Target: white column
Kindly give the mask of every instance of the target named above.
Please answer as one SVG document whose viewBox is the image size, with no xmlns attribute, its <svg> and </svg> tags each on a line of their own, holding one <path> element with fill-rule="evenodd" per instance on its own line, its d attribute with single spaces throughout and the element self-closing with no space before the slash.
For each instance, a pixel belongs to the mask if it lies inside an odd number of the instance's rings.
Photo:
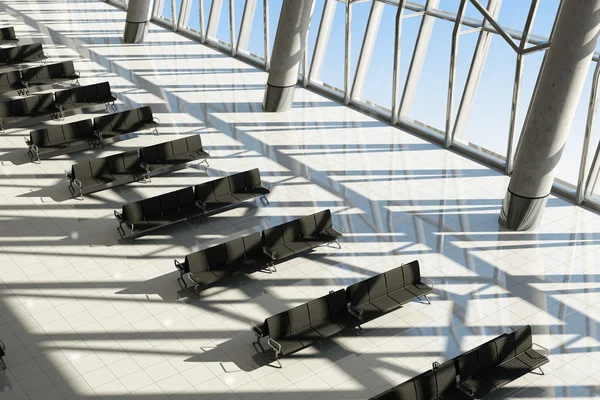
<svg viewBox="0 0 600 400">
<path fill-rule="evenodd" d="M 541 69 L 537 91 L 533 94 L 532 102 L 522 135 L 521 144 L 515 159 L 514 168 L 499 220 L 500 224 L 511 230 L 528 230 L 537 227 L 541 221 L 546 202 L 554 181 L 556 167 L 560 160 L 590 65 L 600 30 L 600 0 L 569 0 L 564 2 L 558 17 L 545 62 Z"/>
<path fill-rule="evenodd" d="M 130 0 L 127 12 L 123 41 L 126 43 L 141 43 L 143 41 L 148 29 L 149 21 L 151 20 L 154 0 Z"/>
</svg>

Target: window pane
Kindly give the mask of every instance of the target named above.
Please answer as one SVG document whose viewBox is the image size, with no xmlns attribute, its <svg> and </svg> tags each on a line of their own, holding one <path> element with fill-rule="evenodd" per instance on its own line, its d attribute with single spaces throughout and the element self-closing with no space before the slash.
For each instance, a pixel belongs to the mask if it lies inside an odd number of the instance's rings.
<svg viewBox="0 0 600 400">
<path fill-rule="evenodd" d="M 250 34 L 248 46 L 247 50 L 252 53 L 264 58 L 264 0 L 257 0 L 256 8 L 253 20 L 252 21 L 252 26 Z"/>
<path fill-rule="evenodd" d="M 222 0 L 222 4 L 221 9 L 220 16 L 218 24 L 216 37 L 227 44 L 231 45 L 230 34 L 230 11 L 229 0 Z"/>
<path fill-rule="evenodd" d="M 344 88 L 344 69 L 345 47 L 345 5 L 337 2 L 329 39 L 325 52 L 324 60 L 320 75 L 316 79 L 340 89 Z"/>
<path fill-rule="evenodd" d="M 199 32 L 200 30 L 200 26 L 199 22 L 200 18 L 199 11 L 199 0 L 192 0 L 191 3 L 190 13 L 187 21 L 186 26 L 193 29 L 194 31 Z"/>
</svg>

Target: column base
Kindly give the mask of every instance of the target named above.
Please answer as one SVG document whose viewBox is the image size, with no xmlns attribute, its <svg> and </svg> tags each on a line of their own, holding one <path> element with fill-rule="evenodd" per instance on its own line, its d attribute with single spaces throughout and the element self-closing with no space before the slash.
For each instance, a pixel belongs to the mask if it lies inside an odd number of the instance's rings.
<svg viewBox="0 0 600 400">
<path fill-rule="evenodd" d="M 123 39 L 123 42 L 133 44 L 138 43 L 142 43 L 146 34 L 148 30 L 149 22 L 132 22 L 126 21 Z"/>
<path fill-rule="evenodd" d="M 499 218 L 499 224 L 508 229 L 514 231 L 521 231 L 532 230 L 538 227 L 543 218 L 543 214 L 547 201 L 549 195 L 539 198 L 529 198 L 519 196 L 509 191 L 507 191 Z"/>
<path fill-rule="evenodd" d="M 270 86 L 267 82 L 267 84 L 263 101 L 263 111 L 268 112 L 282 112 L 291 110 L 292 106 L 295 88 L 295 85 L 287 87 Z"/>
</svg>

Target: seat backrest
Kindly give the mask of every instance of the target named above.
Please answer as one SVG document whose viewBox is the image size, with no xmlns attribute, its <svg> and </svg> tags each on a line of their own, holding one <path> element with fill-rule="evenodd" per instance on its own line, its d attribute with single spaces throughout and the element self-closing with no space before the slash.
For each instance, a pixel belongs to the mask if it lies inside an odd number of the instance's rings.
<svg viewBox="0 0 600 400">
<path fill-rule="evenodd" d="M 7 59 L 8 63 L 17 63 L 21 61 L 22 61 L 22 57 L 23 47 L 25 46 L 14 46 L 5 49 L 7 55 Z"/>
<path fill-rule="evenodd" d="M 37 129 L 39 130 L 30 131 L 30 142 L 35 145 L 40 147 L 44 147 L 49 145 L 50 143 L 48 138 L 47 129 Z"/>
<path fill-rule="evenodd" d="M 283 244 L 283 237 L 281 229 L 281 226 L 276 226 L 263 230 L 263 238 L 265 245 L 269 247 L 269 248 L 273 248 L 279 246 Z"/>
<path fill-rule="evenodd" d="M 126 172 L 134 172 L 134 170 L 139 168 L 140 166 L 140 162 L 138 150 L 134 149 L 135 150 L 130 150 L 123 153 L 122 152 L 123 156 L 124 167 Z"/>
<path fill-rule="evenodd" d="M 457 375 L 454 360 L 450 360 L 443 363 L 438 368 L 434 370 L 435 375 L 437 392 L 437 396 L 442 397 L 446 393 L 456 388 L 456 379 Z"/>
<path fill-rule="evenodd" d="M 187 146 L 187 151 L 190 153 L 196 152 L 203 149 L 201 138 L 200 135 L 196 134 L 197 135 L 191 135 L 186 137 L 185 139 Z"/>
<path fill-rule="evenodd" d="M 12 112 L 11 111 L 10 103 L 12 103 L 12 101 L 10 102 L 0 102 L 0 118 L 3 118 L 11 116 Z"/>
<path fill-rule="evenodd" d="M 214 194 L 212 182 L 207 182 L 205 183 L 199 184 L 194 187 L 194 191 L 195 199 L 204 202 L 213 202 L 215 197 Z"/>
<path fill-rule="evenodd" d="M 165 214 L 172 213 L 178 211 L 178 201 L 176 192 L 169 192 L 159 196 L 159 200 L 161 205 L 162 213 Z"/>
<path fill-rule="evenodd" d="M 331 213 L 329 209 L 322 211 L 314 214 L 317 230 L 317 232 L 323 232 L 328 229 L 332 227 L 332 222 Z"/>
<path fill-rule="evenodd" d="M 21 83 L 22 81 L 21 75 L 20 71 L 10 71 L 3 74 L 6 80 L 6 84 L 13 85 L 17 84 L 22 87 Z"/>
<path fill-rule="evenodd" d="M 37 106 L 38 108 L 38 112 L 46 112 L 44 113 L 55 111 L 56 109 L 55 102 L 53 94 L 49 93 L 48 94 L 44 94 L 38 95 L 38 102 Z"/>
<path fill-rule="evenodd" d="M 30 77 L 35 81 L 35 80 L 40 81 L 47 81 L 51 79 L 50 71 L 49 66 L 43 66 L 32 69 L 32 71 L 34 75 Z"/>
<path fill-rule="evenodd" d="M 92 173 L 92 177 L 94 177 L 94 178 L 109 174 L 109 173 L 106 162 L 106 158 L 100 158 L 96 159 L 90 160 L 90 168 Z"/>
<path fill-rule="evenodd" d="M 404 281 L 406 286 L 418 283 L 421 281 L 419 262 L 416 260 L 407 264 L 403 264 L 401 267 L 403 272 Z"/>
<path fill-rule="evenodd" d="M 241 260 L 245 259 L 245 252 L 243 238 L 240 237 L 229 241 L 225 243 L 225 247 L 226 251 L 228 264 L 232 264 L 240 261 Z"/>
<path fill-rule="evenodd" d="M 43 45 L 40 43 L 34 43 L 30 45 L 27 45 L 30 47 L 28 48 L 26 53 L 26 57 L 31 58 L 39 58 L 39 57 L 44 55 L 43 50 Z"/>
<path fill-rule="evenodd" d="M 182 139 L 177 139 L 171 142 L 172 150 L 175 157 L 184 155 L 189 153 L 188 152 L 186 140 L 185 138 L 180 138 Z"/>
<path fill-rule="evenodd" d="M 411 379 L 411 380 L 402 383 L 393 388 L 392 390 L 394 393 L 396 400 L 417 400 L 417 394 L 415 385 L 415 381 Z"/>
<path fill-rule="evenodd" d="M 60 105 L 64 105 L 71 102 L 70 94 L 70 90 L 66 89 L 68 90 L 56 91 L 55 94 L 55 100 L 56 104 Z"/>
<path fill-rule="evenodd" d="M 190 254 L 185 257 L 185 263 L 187 264 L 189 271 L 193 274 L 197 274 L 202 272 L 206 272 L 209 270 L 209 266 L 208 261 L 205 250 L 201 250 L 194 253 Z"/>
<path fill-rule="evenodd" d="M 111 120 L 111 115 L 103 115 L 93 119 L 96 131 L 101 132 L 110 132 L 112 131 Z"/>
<path fill-rule="evenodd" d="M 233 174 L 228 177 L 229 186 L 231 194 L 232 193 L 242 193 L 246 192 L 244 174 L 243 172 L 241 173 Z"/>
<path fill-rule="evenodd" d="M 364 304 L 369 302 L 369 296 L 368 285 L 366 281 L 362 281 L 354 284 L 350 286 L 346 289 L 348 300 L 352 306 L 356 306 Z"/>
<path fill-rule="evenodd" d="M 386 284 L 387 288 L 387 292 L 390 293 L 397 290 L 403 289 L 405 286 L 403 274 L 402 265 L 389 271 L 385 272 Z"/>
<path fill-rule="evenodd" d="M 0 64 L 9 64 L 11 61 L 9 57 L 9 54 L 6 48 L 0 48 Z"/>
<path fill-rule="evenodd" d="M 297 220 L 293 220 L 285 223 L 281 225 L 281 229 L 282 233 L 283 243 L 291 243 L 295 241 L 299 240 L 300 236 L 298 222 Z"/>
<path fill-rule="evenodd" d="M 496 348 L 494 341 L 488 341 L 476 349 L 477 354 L 480 373 L 487 371 L 493 368 L 497 365 L 498 356 Z"/>
<path fill-rule="evenodd" d="M 158 197 L 154 197 L 142 200 L 142 204 L 145 218 L 150 219 L 161 215 L 161 205 Z"/>
<path fill-rule="evenodd" d="M 515 335 L 513 331 L 512 333 L 498 337 L 494 341 L 496 347 L 496 351 L 498 356 L 498 365 L 516 356 L 515 349 Z"/>
<path fill-rule="evenodd" d="M 141 201 L 130 203 L 123 206 L 122 211 L 122 216 L 124 221 L 127 222 L 134 223 L 139 222 L 144 220 L 144 216 L 143 209 Z"/>
<path fill-rule="evenodd" d="M 436 388 L 436 380 L 434 371 L 430 370 L 413 378 L 414 383 L 416 391 L 417 400 L 433 400 L 436 396 L 437 389 Z"/>
<path fill-rule="evenodd" d="M 227 255 L 226 250 L 224 244 L 220 244 L 207 249 L 206 250 L 209 266 L 209 270 L 216 269 L 222 269 L 227 266 Z"/>
<path fill-rule="evenodd" d="M 62 71 L 62 77 L 71 77 L 75 75 L 76 75 L 76 73 L 73 61 L 66 61 L 60 63 Z"/>
<path fill-rule="evenodd" d="M 36 95 L 34 96 L 28 97 L 24 99 L 25 103 L 26 113 L 28 114 L 32 114 L 40 112 L 42 110 L 42 106 L 40 102 L 40 98 Z M 13 114 L 18 115 L 14 113 L 13 111 Z"/>
<path fill-rule="evenodd" d="M 257 232 L 247 235 L 242 238 L 244 242 L 244 246 L 247 258 L 251 258 L 254 255 L 258 253 L 262 253 L 263 242 L 261 232 Z"/>
<path fill-rule="evenodd" d="M 333 314 L 341 312 L 347 312 L 347 295 L 345 289 L 341 289 L 331 293 L 326 296 L 327 300 L 329 313 Z"/>
<path fill-rule="evenodd" d="M 156 145 L 156 151 L 158 156 L 158 160 L 160 161 L 164 161 L 173 159 L 174 157 L 173 151 L 172 147 L 171 142 L 164 142 L 166 143 L 161 143 Z"/>
<path fill-rule="evenodd" d="M 15 40 L 17 39 L 14 27 L 6 27 L 1 29 L 2 36 L 4 40 Z"/>
<path fill-rule="evenodd" d="M 84 119 L 86 120 L 81 120 L 76 122 L 78 131 L 79 133 L 79 137 L 84 137 L 88 136 L 93 135 L 94 131 L 94 127 L 93 120 L 91 119 Z"/>
<path fill-rule="evenodd" d="M 256 188 L 260 186 L 261 186 L 261 179 L 259 170 L 257 168 L 247 171 L 244 172 L 244 175 L 246 186 L 249 189 Z"/>
<path fill-rule="evenodd" d="M 47 65 L 47 68 L 50 78 L 54 79 L 58 79 L 62 78 L 62 67 L 60 63 L 54 63 L 56 64 L 51 64 Z"/>
<path fill-rule="evenodd" d="M 119 113 L 110 114 L 111 120 L 111 125 L 112 129 L 116 132 L 121 131 L 127 131 L 128 127 L 126 119 L 127 117 L 125 113 L 123 112 L 117 112 Z M 137 118 L 137 113 L 136 116 Z"/>
<path fill-rule="evenodd" d="M 85 162 L 81 163 L 72 165 L 72 170 L 71 174 L 73 178 L 81 180 L 86 179 L 92 178 L 92 175 L 89 162 Z"/>
<path fill-rule="evenodd" d="M 310 301 L 307 304 L 310 320 L 310 325 L 314 326 L 325 320 L 329 317 L 328 296 L 324 296 Z"/>
<path fill-rule="evenodd" d="M 85 99 L 88 102 L 94 102 L 96 101 L 98 97 L 98 93 L 96 87 L 96 85 L 87 85 L 82 87 Z"/>
<path fill-rule="evenodd" d="M 140 122 L 152 122 L 153 120 L 153 115 L 152 110 L 150 106 L 145 106 L 143 107 L 137 108 L 138 117 Z"/>
<path fill-rule="evenodd" d="M 159 161 L 158 159 L 157 146 L 149 146 L 140 149 L 140 156 L 141 161 L 152 164 L 153 163 L 158 163 Z"/>
<path fill-rule="evenodd" d="M 387 295 L 387 290 L 385 276 L 384 274 L 380 274 L 370 278 L 366 281 L 368 285 L 369 291 L 369 299 L 374 300 L 383 296 Z"/>
<path fill-rule="evenodd" d="M 303 304 L 288 310 L 288 315 L 290 326 L 290 332 L 293 334 L 306 329 L 310 327 L 310 321 L 309 312 L 307 304 Z"/>
<path fill-rule="evenodd" d="M 65 141 L 70 141 L 75 140 L 79 138 L 79 131 L 77 125 L 77 123 L 68 123 L 70 124 L 66 124 L 62 125 L 62 129 Z"/>
<path fill-rule="evenodd" d="M 72 103 L 85 103 L 87 102 L 84 90 L 84 87 L 77 87 L 69 89 L 69 94 L 71 104 Z"/>
<path fill-rule="evenodd" d="M 223 177 L 212 181 L 214 196 L 217 198 L 222 196 L 226 196 L 231 194 L 230 190 L 229 181 L 227 177 Z"/>
<path fill-rule="evenodd" d="M 473 349 L 458 356 L 454 359 L 456 364 L 457 372 L 460 376 L 461 380 L 464 381 L 469 379 L 479 374 L 479 364 L 477 352 Z"/>
<path fill-rule="evenodd" d="M 195 199 L 194 194 L 193 187 L 189 187 L 176 191 L 178 208 L 182 209 L 186 209 L 191 207 L 195 207 Z"/>
<path fill-rule="evenodd" d="M 37 71 L 46 67 L 31 67 L 33 68 L 28 68 L 21 70 L 21 72 L 22 80 L 26 82 L 32 81 L 35 82 L 37 78 L 36 79 L 36 75 Z"/>
<path fill-rule="evenodd" d="M 9 72 L 4 73 L 0 74 L 0 86 L 8 86 L 10 85 L 8 76 L 9 74 Z"/>
<path fill-rule="evenodd" d="M 11 114 L 18 117 L 28 116 L 26 99 L 16 99 L 9 102 L 8 102 L 10 106 Z M 34 99 L 32 105 L 35 109 L 36 105 L 36 104 L 35 100 Z"/>
<path fill-rule="evenodd" d="M 314 236 L 317 232 L 316 231 L 316 224 L 315 219 L 313 214 L 299 218 L 298 221 L 300 238 L 306 238 Z"/>
<path fill-rule="evenodd" d="M 47 131 L 48 143 L 52 145 L 61 144 L 65 143 L 65 138 L 63 132 L 63 127 L 60 125 L 51 125 L 46 128 Z"/>
<path fill-rule="evenodd" d="M 123 112 L 124 117 L 124 121 L 127 128 L 127 130 L 132 131 L 139 125 L 139 120 L 138 113 L 136 109 L 131 109 L 133 110 L 128 110 Z"/>
<path fill-rule="evenodd" d="M 269 338 L 276 340 L 284 337 L 290 334 L 290 327 L 288 314 L 287 312 L 283 312 L 276 315 L 270 317 L 265 320 L 265 324 L 269 333 Z"/>
<path fill-rule="evenodd" d="M 527 325 L 527 326 L 521 328 L 515 331 L 514 330 L 515 350 L 516 354 L 522 354 L 527 350 L 531 349 L 533 344 L 532 339 L 532 333 L 531 326 Z"/>
<path fill-rule="evenodd" d="M 126 172 L 122 153 L 117 154 L 106 157 L 106 163 L 108 171 L 111 175 L 114 174 L 121 174 Z"/>
<path fill-rule="evenodd" d="M 112 96 L 113 98 L 109 82 L 102 82 L 96 85 L 95 84 L 98 96 L 98 97 L 100 101 L 109 101 Z"/>
<path fill-rule="evenodd" d="M 374 397 L 371 397 L 370 400 L 398 400 L 398 399 L 393 390 L 394 389 L 390 389 L 385 392 L 379 394 Z"/>
</svg>

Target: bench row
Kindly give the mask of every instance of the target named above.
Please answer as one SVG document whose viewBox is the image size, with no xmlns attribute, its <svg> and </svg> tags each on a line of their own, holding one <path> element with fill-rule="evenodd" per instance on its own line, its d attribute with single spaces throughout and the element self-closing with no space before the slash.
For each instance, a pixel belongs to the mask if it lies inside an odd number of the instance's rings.
<svg viewBox="0 0 600 400">
<path fill-rule="evenodd" d="M 19 40 L 18 36 L 16 36 L 16 33 L 14 27 L 2 27 L 4 28 L 0 28 L 0 42 L 15 42 Z"/>
<path fill-rule="evenodd" d="M 82 120 L 66 124 L 50 125 L 44 128 L 30 132 L 29 139 L 25 138 L 26 143 L 29 147 L 28 153 L 31 159 L 39 162 L 41 158 L 46 159 L 61 154 L 65 154 L 104 144 L 119 136 L 152 128 L 157 135 L 158 123 L 152 113 L 151 107 L 146 106 L 139 108 L 101 116 L 92 119 Z"/>
<path fill-rule="evenodd" d="M 16 46 L 5 48 L 0 48 L 0 66 L 12 65 L 29 62 L 41 62 L 48 58 L 44 53 L 42 44 L 38 43 L 31 44 Z"/>
<path fill-rule="evenodd" d="M 548 357 L 550 351 L 540 346 L 543 354 L 533 349 L 532 332 L 529 325 L 508 334 L 504 334 L 441 364 L 435 362 L 432 369 L 381 394 L 370 399 L 373 400 L 434 400 L 438 399 L 467 400 L 483 398 L 492 392 L 505 386 L 509 383 L 539 368 L 542 374 L 541 366 L 549 362 Z"/>
<path fill-rule="evenodd" d="M 123 225 L 129 229 L 129 237 L 139 236 L 152 230 L 195 217 L 205 217 L 225 210 L 244 201 L 259 197 L 264 204 L 269 204 L 265 196 L 270 192 L 261 180 L 259 169 L 253 169 L 168 193 L 124 205 L 120 214 L 115 210 L 114 214 L 119 224 L 118 230 L 122 237 L 126 236 Z"/>
<path fill-rule="evenodd" d="M 405 304 L 420 297 L 425 296 L 433 291 L 433 286 L 426 286 L 421 280 L 419 262 L 415 261 L 405 264 L 384 273 L 354 284 L 304 304 L 265 319 L 264 323 L 259 326 L 251 323 L 251 328 L 259 340 L 264 337 L 269 336 L 268 343 L 275 353 L 275 359 L 294 353 L 324 339 L 335 335 L 344 330 L 359 327 L 363 323 L 368 321 L 364 317 L 365 304 L 369 304 L 373 310 L 370 314 L 370 319 L 382 316 L 399 308 Z M 363 302 L 363 296 L 375 295 L 370 302 Z M 386 293 L 390 295 L 397 294 L 401 295 L 386 297 Z M 365 288 L 373 288 L 369 291 L 365 292 Z"/>
<path fill-rule="evenodd" d="M 200 135 L 192 135 L 183 138 L 117 154 L 110 156 L 72 165 L 71 171 L 66 173 L 69 180 L 69 187 L 72 194 L 76 196 L 74 185 L 78 188 L 77 196 L 83 199 L 83 194 L 99 191 L 108 188 L 136 181 L 150 182 L 150 177 L 167 172 L 178 166 L 182 166 L 188 162 L 197 161 L 208 163 L 205 159 L 210 156 L 203 148 Z"/>
<path fill-rule="evenodd" d="M 115 103 L 116 99 L 111 92 L 109 82 L 104 82 L 96 84 L 59 91 L 53 93 L 37 95 L 3 102 L 0 102 L 0 126 L 1 130 L 25 126 L 38 121 L 31 121 L 32 118 L 51 115 L 53 119 L 58 119 L 61 115 L 63 111 L 84 108 L 95 105 Z"/>
<path fill-rule="evenodd" d="M 39 86 L 76 80 L 80 77 L 76 70 L 72 61 L 66 61 L 64 62 L 51 64 L 19 70 L 5 72 L 0 74 L 0 93 L 4 93 L 16 90 L 25 90 L 33 86 Z M 23 94 L 27 94 L 25 91 Z"/>
<path fill-rule="evenodd" d="M 187 255 L 183 263 L 175 260 L 175 265 L 180 273 L 178 280 L 187 286 L 184 277 L 185 273 L 194 284 L 197 293 L 201 287 L 209 285 L 238 273 L 250 273 L 259 270 L 275 271 L 274 264 L 283 261 L 287 258 L 298 256 L 321 245 L 335 242 L 342 237 L 342 233 L 334 229 L 330 210 L 325 210 L 271 228 L 242 237 Z M 270 248 L 270 244 L 279 239 L 284 231 L 286 235 L 288 244 L 297 243 L 302 245 L 289 248 L 290 253 L 284 256 Z M 301 232 L 299 228 L 301 224 L 304 228 Z"/>
</svg>

